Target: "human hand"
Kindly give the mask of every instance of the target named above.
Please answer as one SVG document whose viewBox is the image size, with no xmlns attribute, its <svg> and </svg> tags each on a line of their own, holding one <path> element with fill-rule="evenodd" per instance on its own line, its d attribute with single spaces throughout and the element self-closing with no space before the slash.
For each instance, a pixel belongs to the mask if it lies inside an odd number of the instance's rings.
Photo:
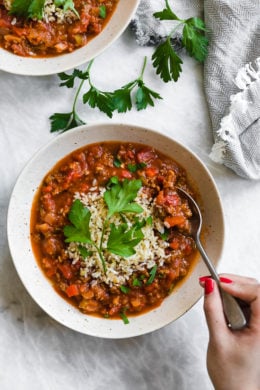
<svg viewBox="0 0 260 390">
<path fill-rule="evenodd" d="M 228 327 L 224 316 L 220 293 L 214 280 L 209 277 L 204 277 L 200 278 L 200 284 L 205 290 L 204 309 L 209 331 L 209 342 L 207 354 L 207 367 L 209 375 L 216 390 L 260 390 L 260 285 L 256 279 L 233 275 L 227 275 L 220 275 L 221 287 L 230 294 L 248 303 L 251 311 L 248 326 L 241 330 L 232 330 Z"/>
</svg>

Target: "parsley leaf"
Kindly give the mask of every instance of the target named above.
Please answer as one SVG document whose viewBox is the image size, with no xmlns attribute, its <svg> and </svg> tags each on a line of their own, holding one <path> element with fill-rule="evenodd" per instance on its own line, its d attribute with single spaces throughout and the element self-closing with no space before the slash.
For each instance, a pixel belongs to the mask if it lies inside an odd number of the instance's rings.
<svg viewBox="0 0 260 390">
<path fill-rule="evenodd" d="M 144 109 L 146 109 L 148 105 L 153 106 L 154 106 L 154 102 L 152 98 L 158 99 L 162 99 L 162 97 L 156 92 L 152 90 L 145 86 L 143 81 L 140 80 L 138 83 L 139 88 L 138 89 L 136 93 L 136 103 L 137 109 L 138 111 Z"/>
<path fill-rule="evenodd" d="M 181 65 L 183 63 L 181 59 L 174 50 L 171 44 L 171 39 L 175 31 L 182 25 L 182 43 L 188 53 L 198 61 L 203 62 L 207 55 L 208 40 L 204 35 L 206 30 L 204 22 L 199 17 L 194 17 L 184 20 L 180 19 L 172 10 L 169 4 L 168 0 L 165 0 L 166 7 L 162 11 L 154 13 L 154 17 L 155 17 L 161 20 L 174 20 L 179 22 L 173 29 L 167 37 L 165 41 L 160 44 L 155 50 L 152 56 L 153 64 L 157 74 L 161 77 L 164 82 L 172 81 L 177 81 L 182 70 Z"/>
<path fill-rule="evenodd" d="M 75 8 L 73 0 L 55 0 L 54 2 L 55 6 L 60 7 L 58 8 L 63 8 L 63 9 L 65 12 L 69 10 L 73 12 L 79 19 L 80 17 L 77 10 Z"/>
<path fill-rule="evenodd" d="M 122 319 L 124 323 L 125 324 L 129 324 L 129 320 L 126 315 L 126 308 L 124 308 L 120 314 L 119 312 L 121 319 L 122 317 Z"/>
<path fill-rule="evenodd" d="M 134 255 L 136 252 L 134 248 L 144 237 L 141 228 L 137 228 L 136 226 L 132 226 L 129 230 L 128 225 L 125 223 L 115 227 L 115 224 L 111 224 L 110 227 L 111 229 L 107 244 L 107 250 L 110 252 L 123 257 L 128 257 Z"/>
<path fill-rule="evenodd" d="M 78 78 L 82 80 L 87 80 L 89 77 L 88 71 L 84 72 L 78 69 L 74 69 L 72 74 L 68 74 L 64 72 L 59 73 L 58 76 L 63 82 L 59 84 L 61 85 L 59 86 L 65 86 L 69 88 L 73 88 L 74 87 L 74 83 L 77 77 Z"/>
<path fill-rule="evenodd" d="M 128 294 L 130 290 L 130 288 L 126 286 L 122 285 L 121 284 L 120 289 L 123 293 Z"/>
<path fill-rule="evenodd" d="M 106 18 L 107 14 L 107 10 L 105 5 L 101 5 L 99 8 L 99 16 L 104 19 Z"/>
<path fill-rule="evenodd" d="M 164 82 L 168 82 L 172 80 L 177 81 L 179 77 L 182 70 L 181 65 L 183 63 L 181 59 L 175 52 L 172 47 L 169 36 L 165 42 L 158 46 L 152 55 L 153 65 L 156 69 L 156 73 L 160 75 Z"/>
<path fill-rule="evenodd" d="M 136 197 L 138 192 L 142 185 L 141 180 L 130 180 L 126 179 L 122 182 L 119 182 L 111 186 L 111 188 L 104 193 L 104 199 L 108 207 L 108 212 L 107 219 L 109 219 L 113 214 L 118 213 L 124 213 L 128 212 L 133 213 L 141 213 L 143 210 L 141 206 L 134 202 L 133 202 Z"/>
<path fill-rule="evenodd" d="M 205 30 L 205 25 L 203 21 L 199 18 L 193 17 L 185 21 L 185 25 L 183 29 L 183 43 L 190 56 L 194 57 L 197 61 L 202 62 L 204 61 L 207 55 L 207 51 L 208 41 L 204 34 Z"/>
<path fill-rule="evenodd" d="M 125 85 L 121 88 L 114 91 L 111 96 L 112 96 L 113 106 L 114 104 L 115 110 L 116 110 L 120 113 L 127 112 L 125 111 L 131 110 L 132 106 L 131 95 L 132 90 L 135 86 L 136 84 L 136 80 Z"/>
<path fill-rule="evenodd" d="M 51 123 L 51 130 L 49 131 L 54 132 L 59 131 L 64 132 L 75 127 L 85 124 L 74 111 L 69 113 L 55 113 L 49 118 Z"/>
<path fill-rule="evenodd" d="M 64 227 L 64 234 L 66 238 L 65 242 L 76 242 L 92 244 L 89 227 L 90 218 L 91 214 L 88 208 L 83 205 L 81 201 L 77 199 L 73 203 L 69 213 L 68 217 L 72 225 L 68 225 Z"/>
<path fill-rule="evenodd" d="M 133 286 L 137 287 L 141 287 L 142 286 L 142 282 L 137 278 L 134 278 L 132 284 Z"/>
<path fill-rule="evenodd" d="M 154 265 L 150 272 L 150 276 L 146 284 L 149 285 L 153 283 L 157 270 L 157 265 Z"/>
<path fill-rule="evenodd" d="M 113 113 L 114 107 L 111 97 L 111 93 L 107 92 L 103 92 L 99 90 L 93 86 L 92 85 L 88 92 L 83 95 L 83 104 L 88 103 L 90 107 L 94 108 L 98 106 L 99 110 L 105 113 L 111 118 Z"/>
<path fill-rule="evenodd" d="M 155 17 L 161 20 L 180 20 L 174 13 L 170 7 L 168 1 L 169 0 L 165 0 L 166 6 L 166 8 L 159 12 L 157 12 L 153 14 L 154 16 Z"/>
<path fill-rule="evenodd" d="M 43 13 L 45 0 L 14 0 L 11 5 L 10 14 L 13 14 L 27 18 L 35 18 L 41 20 L 43 17 Z"/>
</svg>

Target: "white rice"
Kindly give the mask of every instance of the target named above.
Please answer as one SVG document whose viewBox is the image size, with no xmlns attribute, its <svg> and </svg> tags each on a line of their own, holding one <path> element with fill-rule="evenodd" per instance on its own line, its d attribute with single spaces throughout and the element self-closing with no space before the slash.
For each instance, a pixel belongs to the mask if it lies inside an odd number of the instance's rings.
<svg viewBox="0 0 260 390">
<path fill-rule="evenodd" d="M 160 235 L 155 235 L 155 230 L 161 233 L 164 231 L 163 223 L 159 218 L 155 217 L 153 200 L 148 198 L 141 188 L 135 200 L 143 209 L 143 212 L 138 214 L 124 214 L 130 227 L 137 215 L 140 221 L 152 216 L 152 223 L 145 225 L 142 229 L 144 237 L 138 245 L 134 248 L 136 253 L 130 257 L 124 258 L 115 254 L 106 252 L 105 259 L 107 270 L 105 275 L 102 264 L 96 249 L 93 254 L 83 259 L 80 254 L 76 243 L 70 243 L 67 252 L 69 257 L 73 263 L 84 260 L 84 265 L 81 269 L 81 276 L 86 276 L 91 275 L 92 278 L 105 283 L 110 286 L 114 285 L 119 286 L 125 283 L 131 276 L 136 271 L 150 270 L 155 264 L 159 266 L 163 265 L 166 258 L 165 250 L 168 246 L 168 243 L 160 238 Z M 107 206 L 103 198 L 105 188 L 102 188 L 98 191 L 92 188 L 93 191 L 88 192 L 88 194 L 75 193 L 75 198 L 80 200 L 88 208 L 91 213 L 90 224 L 91 239 L 98 245 L 101 238 L 104 221 L 107 215 Z M 117 226 L 122 223 L 120 216 L 114 214 L 109 221 Z M 104 236 L 103 246 L 106 247 L 108 236 Z M 85 245 L 89 250 L 93 249 L 89 245 Z"/>
</svg>

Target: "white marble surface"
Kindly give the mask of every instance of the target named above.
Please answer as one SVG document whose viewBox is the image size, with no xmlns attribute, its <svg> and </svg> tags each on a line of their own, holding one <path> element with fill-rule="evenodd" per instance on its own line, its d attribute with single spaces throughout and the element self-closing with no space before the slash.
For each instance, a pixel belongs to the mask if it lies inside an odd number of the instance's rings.
<svg viewBox="0 0 260 390">
<path fill-rule="evenodd" d="M 58 86 L 59 81 L 56 76 L 42 77 L 23 77 L 0 72 L 0 171 L 1 175 L 0 198 L 0 390 L 100 390 L 104 389 L 123 390 L 166 390 L 213 390 L 207 374 L 205 360 L 208 335 L 202 308 L 202 300 L 180 319 L 164 328 L 153 333 L 126 340 L 106 340 L 78 334 L 60 325 L 46 315 L 30 297 L 21 283 L 12 263 L 6 238 L 6 218 L 9 198 L 17 176 L 28 160 L 39 148 L 56 135 L 50 133 L 48 118 L 54 112 L 69 111 L 72 101 L 72 91 Z M 208 156 L 213 142 L 210 123 L 203 88 L 203 68 L 190 58 L 184 56 L 183 73 L 178 83 L 163 84 L 155 75 L 150 60 L 152 49 L 137 47 L 131 33 L 127 31 L 112 47 L 97 58 L 93 67 L 93 80 L 102 89 L 107 90 L 116 88 L 136 77 L 141 67 L 144 55 L 149 56 L 145 79 L 148 85 L 160 93 L 164 99 L 157 102 L 155 107 L 139 112 L 134 110 L 126 114 L 115 114 L 112 121 L 129 122 L 155 128 L 173 137 L 192 149 L 205 163 L 214 177 L 223 202 L 226 226 L 226 243 L 219 270 L 259 277 L 260 229 L 260 183 L 243 180 L 224 167 L 214 164 Z M 102 122 L 107 119 L 104 114 L 80 105 L 81 116 L 89 123 Z"/>
</svg>

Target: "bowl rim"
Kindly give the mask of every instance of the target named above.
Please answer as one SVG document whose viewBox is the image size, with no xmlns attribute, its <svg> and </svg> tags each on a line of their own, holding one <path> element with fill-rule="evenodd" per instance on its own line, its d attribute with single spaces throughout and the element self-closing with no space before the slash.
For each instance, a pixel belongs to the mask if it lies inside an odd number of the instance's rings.
<svg viewBox="0 0 260 390">
<path fill-rule="evenodd" d="M 35 295 L 35 286 L 30 285 L 18 260 L 18 253 L 15 247 L 17 238 L 13 231 L 16 215 L 14 210 L 15 200 L 20 190 L 28 170 L 44 152 L 54 145 L 62 144 L 62 141 L 66 143 L 67 137 L 72 139 L 81 133 L 95 132 L 99 129 L 104 127 L 109 129 L 114 128 L 127 130 L 132 129 L 137 132 L 147 132 L 147 134 L 157 136 L 166 142 L 168 140 L 183 150 L 201 165 L 211 185 L 215 192 L 214 194 L 218 202 L 218 216 L 220 223 L 220 231 L 218 253 L 218 259 L 216 260 L 216 266 L 220 262 L 223 252 L 225 240 L 225 231 L 224 216 L 222 204 L 214 179 L 206 166 L 198 156 L 187 147 L 173 138 L 160 132 L 157 130 L 146 127 L 124 123 L 113 123 L 100 123 L 80 126 L 53 138 L 40 148 L 29 160 L 22 170 L 17 179 L 10 198 L 7 215 L 7 237 L 12 260 L 21 281 L 27 291 L 32 298 L 42 309 L 46 313 L 57 322 L 70 329 L 87 335 L 104 338 L 119 339 L 140 336 L 155 331 L 171 323 L 181 317 L 194 306 L 203 295 L 203 291 L 200 287 L 200 292 L 196 294 L 191 304 L 179 313 L 176 318 L 168 318 L 162 310 L 165 301 L 156 309 L 142 315 L 130 317 L 134 327 L 122 328 L 122 321 L 118 320 L 108 320 L 83 314 L 77 309 L 68 303 L 56 293 L 47 277 L 44 275 L 32 253 L 30 239 L 28 231 L 25 236 L 29 242 L 29 251 L 34 259 L 33 272 L 37 271 L 37 275 L 41 275 L 41 281 L 37 280 L 35 284 L 43 283 L 45 287 L 49 285 L 54 296 L 54 304 L 66 305 L 65 311 L 77 317 L 81 316 L 80 323 L 67 323 L 66 312 L 64 316 L 56 313 L 47 301 L 47 305 L 43 298 Z M 99 321 L 108 321 L 108 331 L 104 333 L 104 329 L 97 329 Z M 159 316 L 163 314 L 163 318 L 159 325 L 153 322 L 153 312 Z M 188 283 L 184 283 L 175 289 L 176 295 Z M 78 145 L 76 141 L 71 152 L 85 145 Z M 143 328 L 140 324 L 140 319 L 146 321 L 148 325 Z M 86 145 L 93 143 L 88 141 L 86 133 Z M 18 227 L 22 228 L 18 217 Z M 31 197 L 33 200 L 37 187 Z M 70 152 L 62 154 L 64 158 Z M 57 163 L 62 157 L 56 158 Z M 50 170 L 45 168 L 45 174 Z M 204 274 L 206 269 L 202 264 Z M 28 206 L 31 211 L 31 202 Z M 118 141 L 124 141 L 119 137 Z M 165 299 L 169 299 L 172 295 Z M 39 186 L 41 182 L 36 185 Z M 87 326 L 90 325 L 91 329 Z"/>
<path fill-rule="evenodd" d="M 1 47 L 0 48 L 0 70 L 13 74 L 27 76 L 45 76 L 64 72 L 80 66 L 88 62 L 99 55 L 113 44 L 123 33 L 128 26 L 133 16 L 136 11 L 141 0 L 119 0 L 115 10 L 110 19 L 101 32 L 84 46 L 75 50 L 70 53 L 65 53 L 57 56 L 37 58 L 19 56 Z"/>
</svg>

